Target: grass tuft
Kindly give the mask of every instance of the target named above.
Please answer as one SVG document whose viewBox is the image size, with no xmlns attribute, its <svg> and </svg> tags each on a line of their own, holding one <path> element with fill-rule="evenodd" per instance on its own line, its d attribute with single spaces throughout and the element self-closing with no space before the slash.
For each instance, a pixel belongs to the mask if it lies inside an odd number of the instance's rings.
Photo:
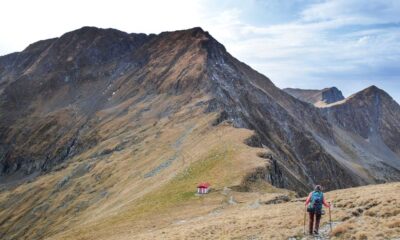
<svg viewBox="0 0 400 240">
<path fill-rule="evenodd" d="M 351 223 L 347 223 L 347 222 L 339 225 L 331 231 L 331 236 L 339 237 L 343 235 L 348 232 L 354 228 L 354 225 Z"/>
</svg>

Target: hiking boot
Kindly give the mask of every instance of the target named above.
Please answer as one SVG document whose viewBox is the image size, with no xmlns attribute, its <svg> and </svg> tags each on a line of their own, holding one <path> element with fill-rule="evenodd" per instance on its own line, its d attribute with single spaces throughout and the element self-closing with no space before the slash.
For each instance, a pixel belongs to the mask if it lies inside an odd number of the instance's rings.
<svg viewBox="0 0 400 240">
<path fill-rule="evenodd" d="M 314 230 L 314 235 L 319 235 L 318 231 L 316 230 Z"/>
</svg>

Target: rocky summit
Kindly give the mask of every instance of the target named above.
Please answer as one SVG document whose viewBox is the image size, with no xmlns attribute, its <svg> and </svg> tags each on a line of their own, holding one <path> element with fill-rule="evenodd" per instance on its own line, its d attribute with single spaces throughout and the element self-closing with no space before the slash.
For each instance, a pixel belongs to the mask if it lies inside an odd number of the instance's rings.
<svg viewBox="0 0 400 240">
<path fill-rule="evenodd" d="M 143 231 L 168 225 L 181 210 L 194 215 L 213 210 L 231 191 L 243 193 L 293 191 L 289 194 L 305 195 L 317 183 L 329 190 L 400 180 L 400 150 L 397 143 L 400 139 L 400 107 L 385 91 L 373 86 L 345 99 L 337 88 L 319 90 L 279 89 L 266 77 L 230 55 L 222 44 L 201 28 L 155 34 L 130 34 L 113 29 L 85 27 L 56 38 L 33 43 L 23 51 L 0 57 L 0 239 L 95 239 L 116 239 L 109 232 L 95 235 L 113 225 L 122 229 L 127 222 L 133 224 L 128 231 Z M 195 196 L 196 184 L 203 181 L 210 182 L 216 195 L 211 192 L 209 200 Z M 208 207 L 193 209 L 201 201 L 208 201 Z M 165 216 L 154 225 L 154 214 Z M 178 206 L 180 211 L 168 212 Z"/>
<path fill-rule="evenodd" d="M 309 90 L 294 88 L 288 88 L 282 89 L 286 92 L 298 99 L 312 104 L 316 106 L 316 107 L 323 106 L 343 100 L 344 98 L 341 91 L 335 87 L 330 87 L 332 88 L 327 88 L 320 90 Z"/>
</svg>

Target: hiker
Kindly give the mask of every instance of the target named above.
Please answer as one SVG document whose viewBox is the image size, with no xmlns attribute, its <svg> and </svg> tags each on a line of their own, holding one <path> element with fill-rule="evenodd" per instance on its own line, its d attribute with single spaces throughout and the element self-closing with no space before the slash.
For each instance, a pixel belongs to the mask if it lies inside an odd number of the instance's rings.
<svg viewBox="0 0 400 240">
<path fill-rule="evenodd" d="M 319 227 L 321 216 L 323 214 L 322 207 L 323 204 L 326 208 L 330 208 L 330 204 L 326 202 L 322 192 L 322 189 L 320 185 L 316 185 L 314 191 L 309 194 L 306 200 L 305 204 L 307 207 L 307 212 L 309 212 L 309 233 L 311 236 L 314 232 L 314 234 L 318 234 Z M 314 220 L 314 216 L 315 218 L 315 226 L 314 231 L 313 233 Z"/>
</svg>

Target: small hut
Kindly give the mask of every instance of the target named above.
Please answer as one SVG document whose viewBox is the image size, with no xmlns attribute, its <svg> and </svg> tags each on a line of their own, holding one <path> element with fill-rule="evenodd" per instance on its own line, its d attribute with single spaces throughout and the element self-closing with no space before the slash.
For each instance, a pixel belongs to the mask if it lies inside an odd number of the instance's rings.
<svg viewBox="0 0 400 240">
<path fill-rule="evenodd" d="M 210 188 L 210 184 L 205 182 L 198 184 L 197 189 L 197 193 L 200 194 L 206 194 L 208 193 Z"/>
</svg>

